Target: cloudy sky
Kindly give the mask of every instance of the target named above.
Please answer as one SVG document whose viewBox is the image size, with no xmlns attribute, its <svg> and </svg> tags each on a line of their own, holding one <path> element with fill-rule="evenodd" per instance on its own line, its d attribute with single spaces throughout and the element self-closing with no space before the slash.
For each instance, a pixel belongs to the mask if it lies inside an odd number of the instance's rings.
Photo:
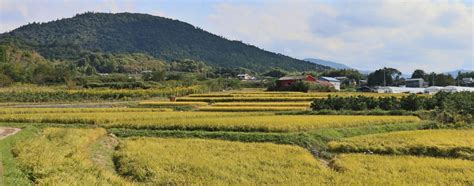
<svg viewBox="0 0 474 186">
<path fill-rule="evenodd" d="M 429 71 L 443 72 L 458 69 L 474 70 L 474 23 L 473 16 L 474 4 L 472 0 L 456 1 L 389 0 L 385 1 L 375 0 L 356 0 L 352 1 L 336 0 L 315 0 L 311 1 L 299 0 L 280 1 L 276 0 L 244 0 L 234 1 L 200 0 L 160 0 L 154 1 L 146 0 L 13 0 L 0 0 L 0 32 L 6 32 L 29 22 L 45 22 L 75 15 L 86 11 L 107 12 L 140 12 L 182 20 L 229 39 L 242 41 L 270 51 L 284 54 L 298 59 L 309 58 L 318 58 L 343 63 L 359 69 L 373 70 L 384 66 L 397 68 L 407 73 L 419 68 Z"/>
</svg>

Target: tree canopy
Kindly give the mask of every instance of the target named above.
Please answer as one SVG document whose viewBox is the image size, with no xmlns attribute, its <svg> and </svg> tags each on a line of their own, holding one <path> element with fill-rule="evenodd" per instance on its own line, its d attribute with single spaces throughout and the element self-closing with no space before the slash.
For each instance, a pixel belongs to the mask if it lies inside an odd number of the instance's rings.
<svg viewBox="0 0 474 186">
<path fill-rule="evenodd" d="M 374 72 L 369 74 L 368 77 L 368 85 L 371 86 L 396 86 L 400 79 L 401 73 L 399 70 L 392 68 L 382 68 L 384 69 L 379 69 Z"/>
</svg>

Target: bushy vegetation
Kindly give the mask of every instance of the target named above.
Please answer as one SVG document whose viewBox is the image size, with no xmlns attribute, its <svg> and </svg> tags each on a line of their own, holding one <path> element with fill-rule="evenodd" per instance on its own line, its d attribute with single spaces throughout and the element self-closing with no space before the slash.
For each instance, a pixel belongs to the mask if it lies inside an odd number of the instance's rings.
<svg viewBox="0 0 474 186">
<path fill-rule="evenodd" d="M 85 85 L 84 84 L 84 88 L 104 88 L 123 89 L 148 89 L 152 86 L 144 82 L 114 82 L 112 83 L 89 83 Z"/>
<path fill-rule="evenodd" d="M 48 87 L 26 86 L 27 87 L 22 87 L 0 88 L 0 101 L 5 102 L 44 102 L 77 101 L 115 100 L 128 100 L 142 98 L 178 96 L 201 92 L 205 89 L 201 86 L 179 87 L 168 87 L 144 89 L 80 89 L 74 90 L 58 87 Z"/>
<path fill-rule="evenodd" d="M 434 110 L 433 117 L 444 123 L 453 123 L 460 122 L 473 123 L 474 107 L 474 93 L 470 92 L 450 93 L 440 92 L 431 97 L 419 96 L 413 94 L 399 98 L 393 97 L 381 97 L 377 98 L 364 96 L 349 97 L 329 96 L 324 99 L 315 99 L 311 105 L 312 109 L 317 111 L 322 110 L 353 110 L 357 111 L 378 109 L 385 110 L 404 110 L 408 111 L 429 110 Z"/>
</svg>

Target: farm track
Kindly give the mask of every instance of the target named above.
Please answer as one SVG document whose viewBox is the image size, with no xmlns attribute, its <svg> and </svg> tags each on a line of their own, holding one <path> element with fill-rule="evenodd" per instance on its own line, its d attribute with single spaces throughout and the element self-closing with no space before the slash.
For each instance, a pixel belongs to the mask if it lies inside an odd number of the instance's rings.
<svg viewBox="0 0 474 186">
<path fill-rule="evenodd" d="M 1 140 L 11 135 L 13 135 L 20 131 L 22 129 L 16 128 L 0 128 L 0 140 Z M 3 158 L 1 153 L 0 155 L 0 185 L 4 185 L 3 174 Z"/>
</svg>

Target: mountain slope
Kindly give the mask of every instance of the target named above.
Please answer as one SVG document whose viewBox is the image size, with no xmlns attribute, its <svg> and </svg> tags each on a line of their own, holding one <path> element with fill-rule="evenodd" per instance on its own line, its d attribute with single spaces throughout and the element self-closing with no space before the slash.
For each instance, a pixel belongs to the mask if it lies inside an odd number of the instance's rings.
<svg viewBox="0 0 474 186">
<path fill-rule="evenodd" d="M 464 73 L 468 72 L 472 72 L 472 70 L 460 69 L 458 70 L 451 71 L 447 72 L 444 72 L 444 74 L 448 74 L 455 78 L 458 76 L 458 72 Z"/>
<path fill-rule="evenodd" d="M 180 21 L 146 14 L 120 13 L 115 14 L 105 13 L 84 13 L 68 18 L 41 24 L 35 23 L 23 26 L 11 32 L 0 35 L 0 40 L 5 40 L 10 37 L 22 40 L 27 45 L 32 47 L 47 58 L 58 59 L 76 59 L 88 52 L 121 53 L 145 53 L 167 61 L 179 59 L 187 59 L 200 60 L 214 67 L 242 67 L 257 71 L 265 71 L 271 68 L 279 68 L 287 70 L 320 70 L 328 68 L 267 51 L 236 41 L 231 41 Z"/>
<path fill-rule="evenodd" d="M 312 58 L 307 58 L 302 60 L 310 62 L 317 64 L 326 66 L 337 69 L 352 69 L 352 68 L 344 64 L 340 63 L 318 59 Z"/>
</svg>

